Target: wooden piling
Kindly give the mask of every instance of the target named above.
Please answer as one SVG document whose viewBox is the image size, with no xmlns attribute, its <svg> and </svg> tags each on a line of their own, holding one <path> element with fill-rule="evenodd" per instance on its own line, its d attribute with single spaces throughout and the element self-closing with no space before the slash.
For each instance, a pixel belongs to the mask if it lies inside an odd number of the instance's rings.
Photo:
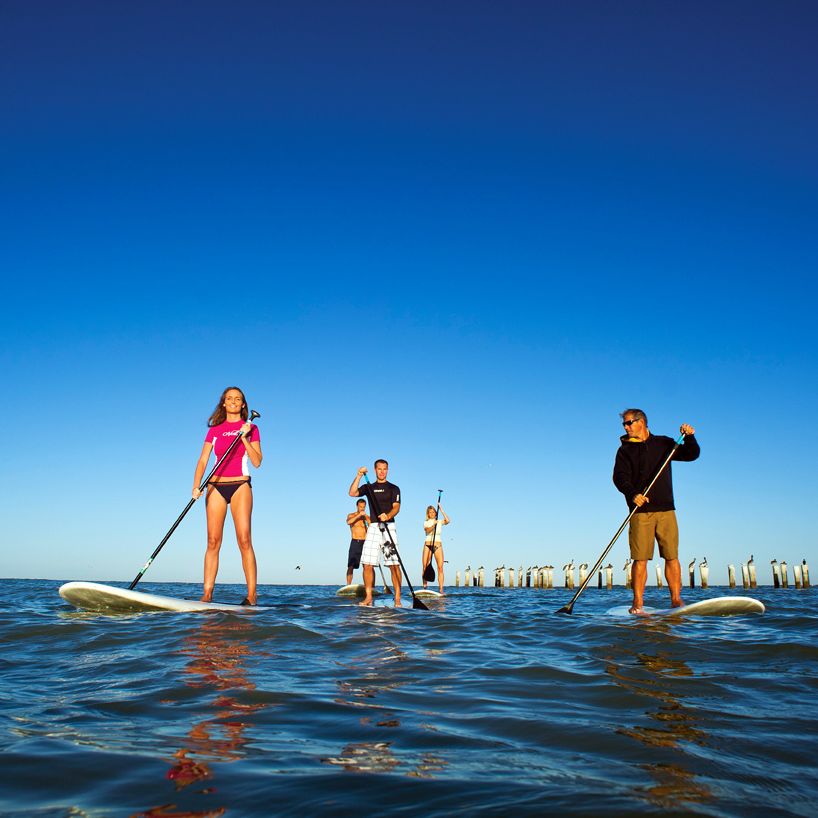
<svg viewBox="0 0 818 818">
<path fill-rule="evenodd" d="M 613 566 L 609 563 L 605 568 L 606 581 L 605 582 L 607 590 L 611 590 L 613 586 Z"/>
<path fill-rule="evenodd" d="M 695 558 L 688 564 L 689 582 L 689 586 L 691 589 L 695 588 L 695 565 L 696 561 Z"/>
<path fill-rule="evenodd" d="M 663 587 L 661 566 L 658 562 L 655 566 L 656 582 L 658 589 Z"/>
<path fill-rule="evenodd" d="M 709 573 L 709 569 L 706 557 L 699 563 L 700 577 L 701 587 L 704 589 L 708 588 Z"/>
<path fill-rule="evenodd" d="M 796 589 L 800 589 L 802 586 L 802 580 L 801 565 L 793 565 L 794 584 Z"/>
<path fill-rule="evenodd" d="M 747 564 L 749 576 L 749 582 L 750 588 L 755 589 L 757 586 L 757 580 L 756 567 L 754 561 L 753 555 L 751 554 Z"/>
<path fill-rule="evenodd" d="M 728 564 L 728 584 L 730 588 L 735 588 L 736 586 L 735 566 L 732 564 Z"/>
<path fill-rule="evenodd" d="M 458 570 L 455 577 L 456 583 L 456 587 L 460 587 L 461 581 L 461 575 L 460 570 Z"/>
<path fill-rule="evenodd" d="M 783 588 L 788 588 L 788 574 L 787 565 L 786 561 L 781 561 L 780 565 L 781 579 L 781 584 Z"/>
<path fill-rule="evenodd" d="M 773 582 L 774 589 L 778 589 L 780 586 L 780 574 L 778 565 L 776 559 L 772 559 L 771 563 Z"/>
<path fill-rule="evenodd" d="M 750 586 L 749 577 L 749 570 L 747 564 L 743 563 L 741 567 L 742 572 L 742 576 L 743 588 L 747 590 Z"/>
<path fill-rule="evenodd" d="M 810 586 L 808 565 L 806 559 L 802 559 L 802 572 L 803 588 L 809 588 Z"/>
</svg>

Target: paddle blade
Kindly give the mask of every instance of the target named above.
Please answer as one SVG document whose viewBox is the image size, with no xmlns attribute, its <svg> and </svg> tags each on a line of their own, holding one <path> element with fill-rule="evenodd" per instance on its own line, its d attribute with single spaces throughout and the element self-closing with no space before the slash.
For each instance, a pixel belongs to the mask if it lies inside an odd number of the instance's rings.
<svg viewBox="0 0 818 818">
<path fill-rule="evenodd" d="M 572 614 L 573 603 L 571 603 L 559 609 L 558 609 L 557 613 L 568 614 Z"/>
<path fill-rule="evenodd" d="M 432 565 L 431 561 L 424 570 L 423 575 L 423 579 L 428 582 L 434 582 L 436 574 Z"/>
<path fill-rule="evenodd" d="M 413 597 L 413 608 L 416 609 L 424 610 L 428 611 L 429 610 L 428 606 L 427 606 L 416 597 Z"/>
</svg>

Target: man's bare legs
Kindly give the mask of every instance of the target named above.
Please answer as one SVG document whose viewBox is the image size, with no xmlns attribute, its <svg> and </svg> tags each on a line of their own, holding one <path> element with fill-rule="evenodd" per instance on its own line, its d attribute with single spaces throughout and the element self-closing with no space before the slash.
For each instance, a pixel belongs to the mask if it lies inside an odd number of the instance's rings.
<svg viewBox="0 0 818 818">
<path fill-rule="evenodd" d="M 390 569 L 393 585 L 395 607 L 400 607 L 401 595 L 402 573 L 400 565 L 391 565 Z M 374 580 L 374 568 L 373 570 L 373 582 Z"/>
<path fill-rule="evenodd" d="M 372 597 L 375 579 L 375 573 L 374 566 L 366 564 L 362 565 L 365 590 L 365 599 L 359 604 L 362 606 L 372 606 L 373 602 L 373 598 Z"/>
<path fill-rule="evenodd" d="M 628 613 L 635 614 L 641 613 L 644 605 L 644 590 L 646 585 L 647 575 L 647 560 L 634 560 L 631 567 L 631 579 L 633 595 L 633 603 Z"/>
<path fill-rule="evenodd" d="M 647 577 L 647 560 L 635 560 L 632 564 L 632 575 L 633 603 L 628 612 L 635 614 L 641 613 L 644 605 L 644 593 Z M 682 580 L 681 575 L 681 565 L 678 559 L 665 559 L 665 576 L 671 595 L 671 607 L 681 607 L 685 604 L 681 597 Z"/>
<path fill-rule="evenodd" d="M 365 588 L 365 599 L 359 604 L 362 606 L 372 606 L 373 602 L 372 596 L 375 580 L 375 566 L 365 564 L 362 566 Z M 401 601 L 401 595 L 402 573 L 400 565 L 390 565 L 390 572 L 392 577 L 395 606 L 399 608 Z"/>
<path fill-rule="evenodd" d="M 681 607 L 685 604 L 681 597 L 682 579 L 680 563 L 678 559 L 672 559 L 670 560 L 665 560 L 665 575 L 671 595 L 671 607 Z"/>
</svg>

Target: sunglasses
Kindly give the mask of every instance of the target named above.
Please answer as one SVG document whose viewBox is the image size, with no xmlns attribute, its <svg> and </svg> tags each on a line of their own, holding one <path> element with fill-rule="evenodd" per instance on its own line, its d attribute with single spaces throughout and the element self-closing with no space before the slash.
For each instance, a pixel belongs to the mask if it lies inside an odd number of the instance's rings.
<svg viewBox="0 0 818 818">
<path fill-rule="evenodd" d="M 628 427 L 634 423 L 635 423 L 642 419 L 638 419 L 626 420 L 622 422 L 623 427 Z"/>
</svg>

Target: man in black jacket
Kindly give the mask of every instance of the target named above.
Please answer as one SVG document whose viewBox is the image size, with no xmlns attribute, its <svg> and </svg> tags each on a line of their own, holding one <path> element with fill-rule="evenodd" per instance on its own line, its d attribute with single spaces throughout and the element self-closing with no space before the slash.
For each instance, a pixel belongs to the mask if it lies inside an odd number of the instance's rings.
<svg viewBox="0 0 818 818">
<path fill-rule="evenodd" d="M 633 561 L 632 570 L 633 603 L 629 613 L 642 614 L 644 593 L 647 577 L 647 562 L 654 557 L 654 542 L 658 542 L 660 555 L 665 560 L 665 575 L 670 591 L 672 608 L 684 605 L 681 595 L 681 568 L 678 557 L 678 532 L 673 495 L 671 462 L 662 472 L 651 489 L 649 498 L 641 493 L 654 477 L 676 443 L 671 437 L 650 434 L 646 414 L 640 409 L 627 409 L 621 415 L 626 434 L 621 436 L 621 445 L 616 456 L 613 477 L 614 484 L 625 497 L 630 510 L 637 509 L 630 521 L 629 534 L 630 555 Z M 673 460 L 689 462 L 699 458 L 700 448 L 694 436 L 695 430 L 688 424 L 682 424 L 679 431 L 686 436 L 684 442 L 675 453 Z"/>
</svg>

